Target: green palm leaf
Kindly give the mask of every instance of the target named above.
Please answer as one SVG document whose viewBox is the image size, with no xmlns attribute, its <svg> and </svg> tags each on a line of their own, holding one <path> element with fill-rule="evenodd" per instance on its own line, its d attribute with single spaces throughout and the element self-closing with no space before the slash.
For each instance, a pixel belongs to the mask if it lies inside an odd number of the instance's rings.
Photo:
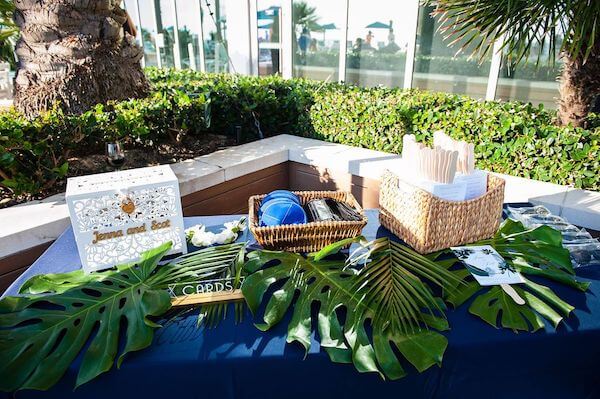
<svg viewBox="0 0 600 399">
<path fill-rule="evenodd" d="M 574 308 L 560 298 L 549 288 L 526 279 L 524 284 L 511 286 L 525 301 L 525 305 L 518 305 L 498 286 L 482 287 L 473 279 L 467 269 L 452 270 L 456 276 L 467 284 L 448 286 L 454 290 L 445 293 L 445 299 L 456 308 L 474 296 L 478 294 L 468 310 L 493 326 L 500 326 L 517 331 L 536 331 L 544 327 L 544 318 L 556 328 L 564 318 L 569 316 Z M 569 252 L 562 247 L 562 238 L 559 232 L 547 226 L 530 229 L 525 228 L 522 223 L 507 219 L 493 238 L 475 243 L 472 245 L 490 245 L 511 265 L 522 274 L 546 278 L 585 292 L 590 284 L 576 280 L 570 260 Z M 435 262 L 449 269 L 459 261 L 455 258 Z M 431 258 L 439 257 L 440 253 Z"/>
<path fill-rule="evenodd" d="M 340 249 L 341 245 L 334 245 L 306 258 L 298 254 L 272 251 L 256 251 L 249 254 L 249 260 L 245 267 L 251 274 L 243 281 L 242 290 L 251 311 L 256 314 L 265 296 L 268 297 L 261 323 L 256 326 L 262 330 L 267 330 L 281 321 L 297 295 L 288 327 L 287 342 L 300 342 L 308 353 L 315 321 L 320 337 L 320 342 L 334 362 L 351 363 L 361 372 L 377 372 L 390 379 L 400 378 L 406 374 L 392 346 L 420 372 L 441 362 L 448 340 L 436 331 L 448 329 L 442 300 L 434 296 L 426 282 L 442 287 L 461 283 L 452 273 L 408 248 L 384 238 L 367 244 L 369 263 L 359 268 L 352 266 L 355 262 L 326 258 Z M 311 309 L 314 302 L 319 305 L 317 320 L 312 320 Z M 373 329 L 370 335 L 366 330 L 369 323 Z M 274 284 L 280 288 L 269 290 Z M 345 310 L 345 321 L 340 315 Z"/>
<path fill-rule="evenodd" d="M 481 54 L 482 58 L 492 50 L 492 42 L 503 38 L 503 46 L 510 60 L 517 63 L 533 55 L 539 61 L 542 55 L 547 54 L 550 62 L 554 62 L 558 40 L 564 37 L 560 50 L 570 58 L 586 60 L 597 43 L 600 33 L 598 26 L 600 22 L 600 2 L 584 0 L 476 0 L 429 0 L 425 2 L 436 7 L 434 13 L 441 20 L 441 31 L 454 42 L 460 42 L 472 45 L 475 53 Z"/>
<path fill-rule="evenodd" d="M 19 36 L 20 32 L 13 20 L 13 16 L 15 8 L 14 0 L 0 0 L 0 61 L 6 61 L 11 65 L 11 69 L 16 67 L 15 58 L 15 44 Z"/>
<path fill-rule="evenodd" d="M 180 257 L 170 262 L 167 266 L 162 268 L 157 274 L 156 280 L 159 280 L 158 286 L 165 288 L 176 285 L 200 281 L 204 279 L 229 278 L 234 278 L 233 289 L 239 289 L 241 285 L 242 271 L 245 258 L 245 243 L 235 243 L 233 244 L 209 247 Z M 178 313 L 186 312 L 193 309 L 198 311 L 198 327 L 205 326 L 209 328 L 216 328 L 228 315 L 229 303 L 214 303 L 201 305 L 192 305 Z M 237 302 L 233 304 L 235 315 L 235 323 L 241 322 L 246 311 L 244 302 Z"/>
<path fill-rule="evenodd" d="M 150 279 L 150 283 L 158 288 L 167 288 L 171 285 L 176 284 L 183 284 L 190 281 L 200 281 L 204 279 L 217 278 L 224 278 L 235 277 L 239 280 L 242 267 L 244 262 L 245 248 L 245 243 L 229 244 L 209 247 L 178 257 L 160 268 L 154 276 Z"/>
<path fill-rule="evenodd" d="M 20 389 L 47 389 L 58 381 L 78 354 L 83 349 L 83 356 L 77 378 L 76 387 L 111 369 L 116 359 L 118 367 L 128 353 L 146 348 L 152 342 L 154 330 L 159 327 L 150 317 L 164 315 L 171 307 L 171 299 L 167 289 L 171 284 L 230 274 L 238 270 L 243 260 L 245 244 L 232 244 L 209 248 L 178 258 L 163 266 L 157 265 L 172 245 L 168 243 L 143 254 L 138 263 L 121 265 L 107 271 L 85 274 L 80 270 L 68 273 L 37 276 L 25 283 L 21 291 L 29 296 L 4 298 L 0 303 L 0 391 L 14 391 Z M 120 335 L 124 337 L 123 349 L 118 353 Z"/>
</svg>

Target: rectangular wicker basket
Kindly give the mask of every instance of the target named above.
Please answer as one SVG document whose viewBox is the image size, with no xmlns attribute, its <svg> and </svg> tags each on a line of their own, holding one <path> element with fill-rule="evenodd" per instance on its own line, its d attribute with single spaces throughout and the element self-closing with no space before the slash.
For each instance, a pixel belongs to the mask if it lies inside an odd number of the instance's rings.
<svg viewBox="0 0 600 399">
<path fill-rule="evenodd" d="M 464 201 L 449 201 L 434 196 L 430 193 L 400 179 L 387 169 L 383 174 L 380 189 L 380 223 L 420 253 L 424 254 L 433 252 L 453 246 L 461 245 L 492 237 L 497 231 L 500 221 L 504 196 L 505 180 L 492 175 L 488 175 L 488 188 L 485 194 L 475 199 Z"/>
<path fill-rule="evenodd" d="M 257 195 L 249 198 L 249 227 L 259 244 L 267 249 L 282 250 L 293 252 L 315 252 L 330 244 L 343 239 L 355 237 L 359 235 L 368 221 L 362 209 L 352 194 L 348 192 L 336 191 L 300 191 L 295 193 L 299 198 L 302 205 L 313 199 L 324 198 L 331 198 L 348 204 L 361 214 L 363 220 L 357 221 L 332 221 L 312 222 L 304 224 L 271 226 L 259 226 L 258 210 L 265 195 Z"/>
</svg>

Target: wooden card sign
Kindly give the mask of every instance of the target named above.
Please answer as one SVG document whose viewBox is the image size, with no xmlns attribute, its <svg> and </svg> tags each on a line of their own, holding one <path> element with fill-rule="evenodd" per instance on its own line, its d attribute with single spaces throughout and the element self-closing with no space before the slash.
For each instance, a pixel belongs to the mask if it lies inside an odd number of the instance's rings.
<svg viewBox="0 0 600 399">
<path fill-rule="evenodd" d="M 171 298 L 171 302 L 173 306 L 182 306 L 196 304 L 220 303 L 243 300 L 243 295 L 240 289 L 234 289 L 235 278 L 217 278 L 219 279 L 202 280 L 202 281 L 171 284 L 168 287 L 168 291 Z"/>
<path fill-rule="evenodd" d="M 119 264 L 137 261 L 142 253 L 168 241 L 174 243 L 170 254 L 187 252 L 178 181 L 174 173 L 168 165 L 69 178 L 67 183 L 66 198 L 74 234 L 83 269 L 88 272 L 109 268 Z"/>
</svg>

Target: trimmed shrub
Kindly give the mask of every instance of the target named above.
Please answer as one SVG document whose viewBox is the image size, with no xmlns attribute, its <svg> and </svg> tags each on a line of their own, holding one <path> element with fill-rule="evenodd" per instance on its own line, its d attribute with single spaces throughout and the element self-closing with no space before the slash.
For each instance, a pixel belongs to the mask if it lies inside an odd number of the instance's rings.
<svg viewBox="0 0 600 399">
<path fill-rule="evenodd" d="M 554 126 L 555 112 L 519 102 L 484 102 L 453 94 L 382 88 L 364 88 L 299 79 L 213 74 L 203 74 L 189 70 L 173 70 L 149 68 L 147 74 L 155 90 L 148 98 L 99 105 L 80 116 L 63 115 L 60 111 L 52 111 L 29 122 L 14 111 L 0 113 L 0 170 L 4 185 L 19 193 L 34 193 L 65 177 L 69 154 L 102 151 L 105 140 L 122 139 L 131 145 L 147 146 L 176 139 L 182 135 L 233 134 L 240 125 L 245 142 L 258 138 L 257 120 L 265 136 L 287 133 L 400 154 L 403 134 L 414 133 L 420 141 L 431 141 L 433 131 L 441 129 L 456 138 L 476 143 L 477 164 L 479 168 L 587 189 L 600 190 L 600 129 L 596 115 L 590 118 L 589 129 Z"/>
<path fill-rule="evenodd" d="M 591 130 L 569 127 L 559 127 L 553 124 L 555 113 L 533 105 L 514 102 L 481 102 L 468 97 L 442 93 L 433 93 L 414 90 L 407 91 L 397 90 L 347 88 L 342 91 L 323 92 L 316 96 L 315 104 L 311 107 L 312 127 L 325 140 L 400 154 L 402 141 L 401 136 L 405 133 L 414 133 L 419 141 L 431 142 L 433 131 L 443 130 L 452 137 L 475 143 L 477 166 L 483 169 L 550 182 L 594 190 L 600 190 L 600 127 Z"/>
<path fill-rule="evenodd" d="M 231 131 L 233 125 L 241 125 L 248 140 L 256 137 L 252 112 L 256 114 L 265 135 L 287 133 L 400 154 L 403 133 L 413 133 L 421 141 L 431 141 L 433 131 L 442 129 L 452 136 L 476 143 L 477 163 L 479 168 L 550 182 L 600 191 L 599 161 L 600 149 L 600 128 L 584 129 L 554 125 L 555 111 L 519 102 L 478 101 L 466 96 L 413 90 L 379 88 L 364 88 L 299 79 L 266 78 L 229 75 L 203 74 L 189 70 L 180 71 L 149 69 L 147 73 L 156 88 L 162 90 L 166 88 L 188 92 L 210 91 L 212 112 L 212 130 L 218 133 Z"/>
<path fill-rule="evenodd" d="M 488 77 L 491 61 L 487 59 L 480 63 L 475 59 L 471 59 L 466 56 L 443 56 L 421 55 L 417 54 L 415 58 L 414 68 L 416 73 L 422 73 Z M 370 52 L 366 51 L 359 54 L 352 52 L 348 52 L 346 66 L 351 69 L 390 71 L 404 71 L 406 60 L 406 53 Z M 556 66 L 541 64 L 536 66 L 535 62 L 524 62 L 509 71 L 505 67 L 501 71 L 501 77 L 515 78 L 536 81 L 555 81 L 560 69 Z M 307 53 L 304 65 L 311 67 L 322 67 L 337 68 L 339 61 L 339 53 L 335 51 L 319 51 L 315 53 Z"/>
<path fill-rule="evenodd" d="M 11 111 L 0 113 L 0 177 L 3 185 L 18 193 L 35 193 L 51 185 L 58 179 L 66 176 L 68 165 L 67 160 L 69 148 L 79 138 L 67 136 L 65 126 L 70 122 L 58 111 L 52 111 L 32 121 L 28 120 L 12 109 Z"/>
<path fill-rule="evenodd" d="M 131 146 L 152 146 L 156 143 L 176 140 L 185 134 L 201 134 L 209 129 L 210 101 L 207 93 L 193 95 L 177 90 L 153 92 L 148 98 L 101 104 L 80 115 L 64 115 L 58 107 L 32 120 L 28 120 L 13 110 L 0 113 L 0 174 L 1 184 L 19 194 L 35 194 L 52 186 L 56 180 L 65 178 L 68 171 L 68 159 L 71 154 L 83 155 L 103 152 L 105 141 L 121 140 Z"/>
</svg>

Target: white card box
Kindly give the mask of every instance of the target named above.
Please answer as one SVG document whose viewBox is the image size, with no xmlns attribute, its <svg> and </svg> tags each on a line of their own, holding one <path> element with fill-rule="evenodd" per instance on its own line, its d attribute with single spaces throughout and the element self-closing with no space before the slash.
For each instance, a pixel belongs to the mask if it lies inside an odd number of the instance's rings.
<svg viewBox="0 0 600 399">
<path fill-rule="evenodd" d="M 109 268 L 119 264 L 138 261 L 141 253 L 168 241 L 174 243 L 170 254 L 187 252 L 178 180 L 169 165 L 158 166 L 69 178 L 67 182 L 66 198 L 76 243 L 84 271 L 89 272 Z"/>
</svg>

